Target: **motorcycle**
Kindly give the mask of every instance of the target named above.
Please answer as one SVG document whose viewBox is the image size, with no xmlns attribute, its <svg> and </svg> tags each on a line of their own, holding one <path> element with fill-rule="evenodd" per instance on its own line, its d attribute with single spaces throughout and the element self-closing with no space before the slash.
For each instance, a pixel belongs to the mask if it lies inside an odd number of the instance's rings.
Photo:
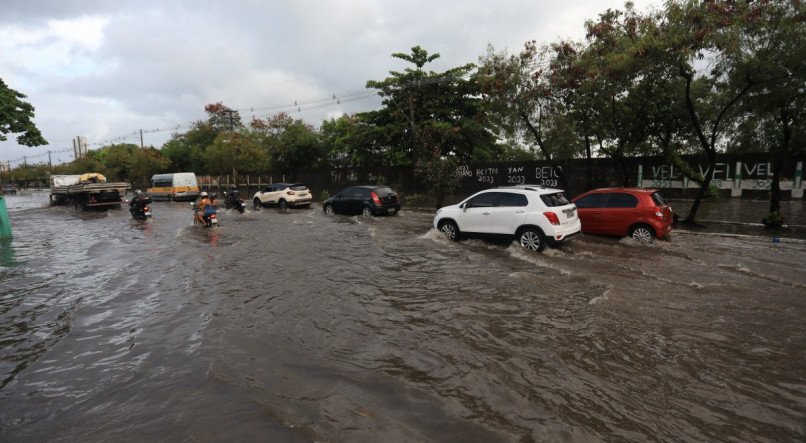
<svg viewBox="0 0 806 443">
<path fill-rule="evenodd" d="M 224 193 L 225 197 L 224 199 L 225 203 L 225 208 L 228 209 L 234 208 L 240 213 L 245 213 L 246 206 L 243 201 L 239 196 L 238 190 L 227 193 L 227 192 Z"/>
<path fill-rule="evenodd" d="M 134 220 L 146 220 L 152 217 L 151 209 L 149 205 L 152 202 L 150 198 L 147 197 L 138 201 L 133 201 L 130 205 L 130 212 Z"/>
<path fill-rule="evenodd" d="M 208 228 L 218 227 L 219 226 L 217 218 L 217 212 L 213 211 L 211 214 L 202 216 L 204 223 L 203 227 Z M 192 203 L 194 211 L 194 215 L 193 220 L 194 226 L 199 223 L 196 217 L 196 213 L 202 209 L 197 207 L 196 202 Z"/>
</svg>

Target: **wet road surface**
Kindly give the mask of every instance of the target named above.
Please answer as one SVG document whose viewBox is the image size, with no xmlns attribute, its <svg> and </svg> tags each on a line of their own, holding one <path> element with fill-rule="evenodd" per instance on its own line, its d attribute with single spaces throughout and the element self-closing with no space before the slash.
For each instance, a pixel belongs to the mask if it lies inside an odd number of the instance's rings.
<svg viewBox="0 0 806 443">
<path fill-rule="evenodd" d="M 219 213 L 220 230 L 192 228 L 189 203 L 154 203 L 154 220 L 134 223 L 127 211 L 85 212 L 46 206 L 47 194 L 8 196 L 15 238 L 0 244 L 0 441 L 164 440 L 353 441 L 545 441 L 567 440 L 802 441 L 806 436 L 806 245 L 803 241 L 674 233 L 670 240 L 648 245 L 604 237 L 582 236 L 561 248 L 537 255 L 512 245 L 479 241 L 449 242 L 431 229 L 432 214 L 404 210 L 398 217 L 325 217 L 320 208 Z"/>
</svg>

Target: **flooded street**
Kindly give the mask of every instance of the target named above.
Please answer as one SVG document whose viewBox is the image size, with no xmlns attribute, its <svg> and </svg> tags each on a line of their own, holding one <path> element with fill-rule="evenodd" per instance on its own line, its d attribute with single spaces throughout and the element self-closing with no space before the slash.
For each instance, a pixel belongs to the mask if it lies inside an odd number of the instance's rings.
<svg viewBox="0 0 806 443">
<path fill-rule="evenodd" d="M 63 207 L 47 207 L 47 193 L 6 197 L 13 225 L 14 240 L 0 243 L 0 441 L 216 440 L 287 441 L 588 441 L 593 440 L 672 441 L 793 441 L 806 439 L 806 241 L 673 232 L 670 240 L 647 245 L 605 237 L 581 236 L 560 249 L 533 254 L 517 246 L 473 240 L 451 243 L 431 228 L 433 214 L 403 210 L 399 216 L 372 218 L 324 215 L 320 208 L 219 213 L 220 230 L 193 228 L 189 203 L 155 203 L 151 222 L 133 222 L 127 210 L 82 212 Z"/>
</svg>

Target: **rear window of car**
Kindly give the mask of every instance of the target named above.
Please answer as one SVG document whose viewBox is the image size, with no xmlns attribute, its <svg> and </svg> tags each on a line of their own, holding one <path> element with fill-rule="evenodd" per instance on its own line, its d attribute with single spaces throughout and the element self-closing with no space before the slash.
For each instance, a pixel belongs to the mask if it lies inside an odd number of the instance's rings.
<svg viewBox="0 0 806 443">
<path fill-rule="evenodd" d="M 290 186 L 290 189 L 296 191 L 302 191 L 307 190 L 307 189 L 306 185 L 302 184 L 295 184 Z"/>
<path fill-rule="evenodd" d="M 383 187 L 381 188 L 377 188 L 374 190 L 377 194 L 382 196 L 384 195 L 395 194 L 395 192 L 391 189 L 387 187 Z"/>
<path fill-rule="evenodd" d="M 656 191 L 652 194 L 652 198 L 655 203 L 660 206 L 662 205 L 666 205 L 667 203 L 660 193 Z"/>
<path fill-rule="evenodd" d="M 549 207 L 553 207 L 562 206 L 570 204 L 570 202 L 563 191 L 558 193 L 548 194 L 541 195 L 540 197 L 544 204 Z"/>
<path fill-rule="evenodd" d="M 607 207 L 612 208 L 635 208 L 638 204 L 638 198 L 631 194 L 623 193 L 610 193 L 608 198 Z"/>
</svg>

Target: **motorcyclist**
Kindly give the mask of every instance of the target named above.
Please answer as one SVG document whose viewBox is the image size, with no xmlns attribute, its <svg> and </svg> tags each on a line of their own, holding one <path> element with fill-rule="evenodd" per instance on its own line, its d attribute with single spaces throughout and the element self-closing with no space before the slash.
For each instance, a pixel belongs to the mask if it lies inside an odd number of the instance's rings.
<svg viewBox="0 0 806 443">
<path fill-rule="evenodd" d="M 239 199 L 239 191 L 237 186 L 233 184 L 229 186 L 229 189 L 228 198 L 235 200 Z"/>
<path fill-rule="evenodd" d="M 138 211 L 142 210 L 145 205 L 151 203 L 151 198 L 143 193 L 139 189 L 134 191 L 134 196 L 129 203 L 130 209 L 132 211 Z"/>
<path fill-rule="evenodd" d="M 201 199 L 194 207 L 194 217 L 203 227 L 206 223 L 203 216 L 207 213 L 207 207 L 212 208 L 212 204 L 211 200 L 208 196 L 207 192 L 203 191 L 200 195 Z M 211 213 L 216 211 L 213 210 Z"/>
<path fill-rule="evenodd" d="M 225 193 L 225 202 L 228 207 L 238 208 L 241 204 L 239 195 L 239 191 L 236 185 L 232 184 L 229 188 L 229 192 Z"/>
</svg>

